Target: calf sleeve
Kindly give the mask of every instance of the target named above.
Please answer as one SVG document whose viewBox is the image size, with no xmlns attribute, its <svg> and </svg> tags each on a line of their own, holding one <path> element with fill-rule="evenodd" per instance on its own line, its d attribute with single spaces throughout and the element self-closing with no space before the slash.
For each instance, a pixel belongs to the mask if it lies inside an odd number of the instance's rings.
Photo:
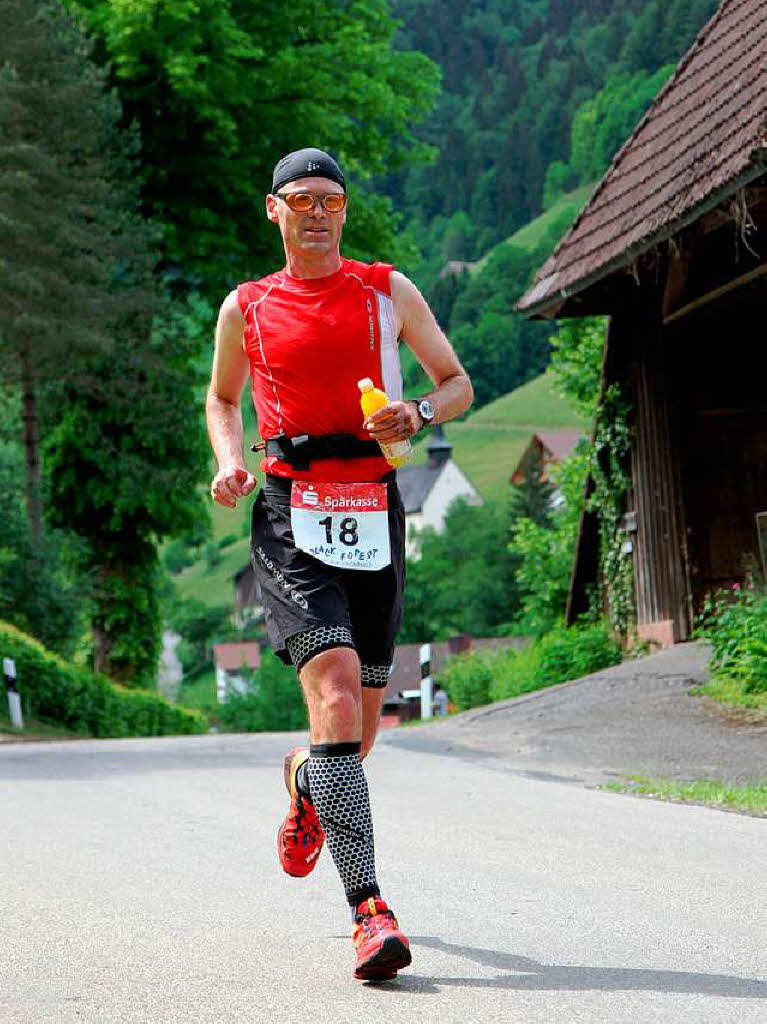
<svg viewBox="0 0 767 1024">
<path fill-rule="evenodd" d="M 368 897 L 380 895 L 375 872 L 373 831 L 367 784 L 359 753 L 362 744 L 356 743 L 311 744 L 307 772 L 311 798 L 323 828 L 331 854 L 342 881 L 349 904 L 353 907 Z"/>
</svg>

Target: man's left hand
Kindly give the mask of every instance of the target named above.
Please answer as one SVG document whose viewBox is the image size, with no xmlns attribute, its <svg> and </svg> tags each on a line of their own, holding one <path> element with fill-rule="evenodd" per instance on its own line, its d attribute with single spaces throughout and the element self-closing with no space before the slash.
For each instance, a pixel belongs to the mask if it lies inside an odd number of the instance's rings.
<svg viewBox="0 0 767 1024">
<path fill-rule="evenodd" d="M 422 420 L 415 401 L 395 401 L 373 414 L 365 420 L 364 426 L 370 433 L 373 440 L 385 443 L 407 440 L 419 431 L 422 425 Z"/>
</svg>

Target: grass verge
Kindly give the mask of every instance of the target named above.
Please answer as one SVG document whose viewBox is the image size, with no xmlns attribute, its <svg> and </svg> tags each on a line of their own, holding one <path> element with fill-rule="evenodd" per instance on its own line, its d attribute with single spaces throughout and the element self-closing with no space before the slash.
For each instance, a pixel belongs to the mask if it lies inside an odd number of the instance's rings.
<svg viewBox="0 0 767 1024">
<path fill-rule="evenodd" d="M 745 691 L 741 681 L 727 677 L 714 679 L 705 685 L 691 689 L 690 693 L 694 695 L 705 695 L 724 704 L 747 709 L 757 712 L 759 718 L 767 722 L 767 693 L 750 693 Z"/>
<path fill-rule="evenodd" d="M 745 785 L 733 786 L 716 781 L 703 779 L 692 782 L 684 782 L 660 778 L 652 778 L 641 776 L 630 776 L 623 782 L 610 782 L 600 786 L 603 790 L 647 796 L 671 802 L 691 803 L 767 817 L 767 780 L 756 780 Z"/>
<path fill-rule="evenodd" d="M 10 720 L 7 716 L 0 715 L 0 735 L 24 741 L 67 739 L 81 739 L 90 738 L 88 732 L 79 732 L 31 719 L 24 715 L 24 729 L 20 730 L 12 727 Z"/>
</svg>

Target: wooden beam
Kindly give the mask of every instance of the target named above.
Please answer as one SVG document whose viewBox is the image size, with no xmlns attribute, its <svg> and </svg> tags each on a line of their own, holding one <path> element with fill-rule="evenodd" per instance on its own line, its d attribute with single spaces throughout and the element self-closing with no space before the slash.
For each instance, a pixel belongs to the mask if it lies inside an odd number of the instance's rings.
<svg viewBox="0 0 767 1024">
<path fill-rule="evenodd" d="M 728 294 L 757 280 L 767 274 L 767 262 L 700 297 L 664 317 L 663 324 L 666 326 L 684 317 L 693 313 Z"/>
</svg>

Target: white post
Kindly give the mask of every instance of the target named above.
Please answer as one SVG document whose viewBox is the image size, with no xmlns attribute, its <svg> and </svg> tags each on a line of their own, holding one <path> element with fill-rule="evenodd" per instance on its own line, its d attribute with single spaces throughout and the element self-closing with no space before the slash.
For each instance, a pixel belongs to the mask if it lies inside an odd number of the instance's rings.
<svg viewBox="0 0 767 1024">
<path fill-rule="evenodd" d="M 226 703 L 228 698 L 226 674 L 224 668 L 217 664 L 216 671 L 217 697 L 217 702 L 221 704 Z"/>
<path fill-rule="evenodd" d="M 421 719 L 428 719 L 432 717 L 432 689 L 431 666 L 431 644 L 423 644 L 420 649 L 421 685 Z"/>
<path fill-rule="evenodd" d="M 9 714 L 11 722 L 13 728 L 20 729 L 24 727 L 21 705 L 21 700 L 20 696 L 16 690 L 15 682 L 16 678 L 16 669 L 14 660 L 10 658 L 3 658 L 3 672 L 6 684 L 8 698 Z"/>
</svg>

